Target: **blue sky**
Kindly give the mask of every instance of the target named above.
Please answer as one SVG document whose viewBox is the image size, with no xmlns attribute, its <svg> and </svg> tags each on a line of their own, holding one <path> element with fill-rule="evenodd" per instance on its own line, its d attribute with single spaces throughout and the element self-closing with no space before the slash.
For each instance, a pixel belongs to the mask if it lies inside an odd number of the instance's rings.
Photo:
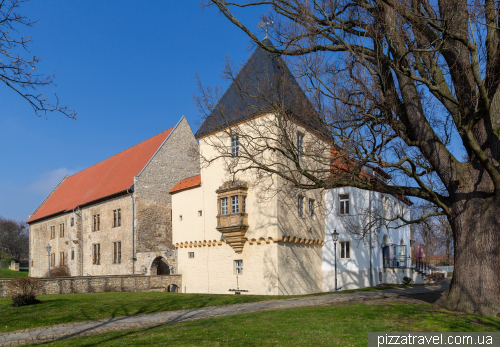
<svg viewBox="0 0 500 347">
<path fill-rule="evenodd" d="M 43 89 L 47 95 L 56 92 L 61 102 L 67 104 L 78 113 L 76 122 L 54 112 L 38 119 L 27 103 L 3 85 L 0 85 L 0 216 L 24 221 L 66 174 L 73 174 L 175 125 L 182 116 L 186 116 L 194 131 L 198 128 L 200 115 L 191 97 L 197 93 L 195 73 L 199 74 L 204 85 L 227 87 L 227 83 L 220 79 L 226 54 L 238 65 L 250 57 L 252 44 L 246 36 L 213 8 L 202 10 L 196 0 L 181 1 L 77 0 L 32 0 L 20 7 L 19 12 L 38 22 L 33 27 L 20 32 L 32 36 L 31 54 L 42 58 L 36 72 L 55 75 L 56 87 Z M 256 30 L 261 12 L 245 12 L 244 23 Z"/>
</svg>

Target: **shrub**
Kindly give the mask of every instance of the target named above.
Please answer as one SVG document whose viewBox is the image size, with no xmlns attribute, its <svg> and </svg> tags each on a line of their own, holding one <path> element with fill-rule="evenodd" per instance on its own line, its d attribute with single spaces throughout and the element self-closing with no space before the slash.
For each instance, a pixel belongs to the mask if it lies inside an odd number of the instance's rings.
<svg viewBox="0 0 500 347">
<path fill-rule="evenodd" d="M 70 276 L 70 272 L 67 266 L 64 266 L 60 265 L 62 266 L 58 266 L 51 268 L 50 273 L 50 277 L 66 277 Z M 48 270 L 45 275 L 45 277 L 48 277 Z"/>
<path fill-rule="evenodd" d="M 7 283 L 7 290 L 9 295 L 12 299 L 12 306 L 16 307 L 21 306 L 35 304 L 41 302 L 35 298 L 36 296 L 43 287 L 43 283 L 40 279 L 28 277 L 20 277 L 12 280 Z"/>
<path fill-rule="evenodd" d="M 412 282 L 411 278 L 410 278 L 406 276 L 404 277 L 403 278 L 403 283 L 406 285 L 411 283 Z"/>
<path fill-rule="evenodd" d="M 17 307 L 31 305 L 41 303 L 41 301 L 37 299 L 36 299 L 35 295 L 17 295 L 12 297 L 12 305 L 13 307 Z"/>
</svg>

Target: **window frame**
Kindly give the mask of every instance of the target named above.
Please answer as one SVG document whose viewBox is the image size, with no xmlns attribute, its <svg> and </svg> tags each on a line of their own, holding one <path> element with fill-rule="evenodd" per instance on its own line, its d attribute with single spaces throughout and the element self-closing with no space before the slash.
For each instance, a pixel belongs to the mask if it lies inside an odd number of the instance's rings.
<svg viewBox="0 0 500 347">
<path fill-rule="evenodd" d="M 239 136 L 237 135 L 231 137 L 231 156 L 234 157 L 239 157 L 239 149 L 240 145 L 239 140 Z"/>
<path fill-rule="evenodd" d="M 237 275 L 243 275 L 243 260 L 241 259 L 237 259 L 239 260 L 234 260 L 234 274 Z"/>
<path fill-rule="evenodd" d="M 117 209 L 113 210 L 113 227 L 120 227 L 121 225 L 121 209 Z"/>
<path fill-rule="evenodd" d="M 50 227 L 50 237 L 51 241 L 53 239 L 55 239 L 55 225 L 51 226 Z"/>
<path fill-rule="evenodd" d="M 93 243 L 92 261 L 92 265 L 101 265 L 100 258 L 100 244 L 96 244 L 98 243 L 94 244 Z"/>
<path fill-rule="evenodd" d="M 315 199 L 309 199 L 308 203 L 309 211 L 309 217 L 310 219 L 314 219 L 315 217 L 315 206 L 314 208 Z"/>
<path fill-rule="evenodd" d="M 220 214 L 223 215 L 227 215 L 229 211 L 228 210 L 228 198 L 226 197 L 222 198 L 221 199 L 221 209 Z M 224 209 L 225 207 L 225 211 Z"/>
<path fill-rule="evenodd" d="M 339 253 L 339 259 L 342 260 L 350 260 L 350 241 L 346 241 L 339 241 L 339 248 L 340 246 Z M 347 244 L 347 248 L 346 246 Z"/>
<path fill-rule="evenodd" d="M 114 242 L 113 243 L 113 264 L 121 264 L 122 256 L 121 245 L 121 241 L 116 241 Z"/>
<path fill-rule="evenodd" d="M 66 265 L 65 262 L 65 257 L 64 253 L 66 252 L 59 252 L 59 264 L 60 266 L 64 266 Z"/>
<path fill-rule="evenodd" d="M 304 196 L 298 196 L 298 203 L 297 207 L 298 207 L 297 213 L 298 211 L 298 216 L 299 218 L 303 218 L 304 216 L 303 212 L 303 208 Z"/>
<path fill-rule="evenodd" d="M 74 226 L 74 217 L 71 217 L 70 224 L 70 226 Z"/>
<path fill-rule="evenodd" d="M 94 214 L 93 217 L 93 232 L 98 231 L 100 231 L 100 214 Z"/>
<path fill-rule="evenodd" d="M 238 195 L 235 195 L 231 196 L 231 214 L 239 213 L 239 197 Z"/>
<path fill-rule="evenodd" d="M 303 146 L 304 134 L 300 132 L 297 132 L 297 152 L 299 156 L 303 155 Z"/>
<path fill-rule="evenodd" d="M 188 252 L 188 259 L 194 259 L 194 252 Z"/>
<path fill-rule="evenodd" d="M 60 236 L 60 238 L 64 238 L 65 236 L 65 223 L 61 223 L 59 224 L 60 228 L 59 238 Z"/>
<path fill-rule="evenodd" d="M 199 210 L 198 212 L 198 216 L 201 217 L 203 216 L 202 210 Z"/>
<path fill-rule="evenodd" d="M 350 194 L 348 193 L 344 193 L 340 194 L 340 192 L 338 197 L 339 203 L 339 208 L 338 213 L 340 216 L 349 215 L 350 215 Z M 347 196 L 347 198 L 344 197 Z"/>
<path fill-rule="evenodd" d="M 52 252 L 50 258 L 50 265 L 51 267 L 55 267 L 55 252 Z"/>
</svg>

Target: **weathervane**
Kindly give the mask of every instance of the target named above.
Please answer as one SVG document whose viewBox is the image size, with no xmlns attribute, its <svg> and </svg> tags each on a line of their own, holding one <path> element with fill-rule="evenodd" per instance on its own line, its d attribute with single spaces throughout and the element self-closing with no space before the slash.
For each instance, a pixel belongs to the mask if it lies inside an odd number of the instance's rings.
<svg viewBox="0 0 500 347">
<path fill-rule="evenodd" d="M 265 35 L 264 39 L 269 38 L 268 35 L 268 30 L 269 26 L 273 24 L 273 22 L 272 21 L 268 22 L 267 21 L 263 21 L 259 23 L 258 26 L 260 29 L 265 28 Z"/>
</svg>

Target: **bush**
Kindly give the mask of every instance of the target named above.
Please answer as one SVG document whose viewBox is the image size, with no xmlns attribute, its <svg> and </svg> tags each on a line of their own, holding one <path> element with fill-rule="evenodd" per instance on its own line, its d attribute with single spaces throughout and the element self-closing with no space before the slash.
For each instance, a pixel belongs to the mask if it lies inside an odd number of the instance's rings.
<svg viewBox="0 0 500 347">
<path fill-rule="evenodd" d="M 12 306 L 16 307 L 21 306 L 35 304 L 41 302 L 35 298 L 38 293 L 39 293 L 43 286 L 43 283 L 40 279 L 28 277 L 20 277 L 12 280 L 7 283 L 7 291 L 9 295 L 12 299 Z"/>
<path fill-rule="evenodd" d="M 50 269 L 50 277 L 66 277 L 70 276 L 70 272 L 67 266 L 57 266 Z M 45 277 L 48 277 L 48 270 L 45 275 Z"/>
<path fill-rule="evenodd" d="M 404 284 L 406 285 L 411 283 L 412 282 L 411 278 L 410 278 L 406 276 L 404 277 L 403 278 L 403 284 Z"/>
<path fill-rule="evenodd" d="M 41 301 L 37 299 L 36 299 L 35 295 L 17 295 L 12 297 L 12 307 L 17 307 L 31 305 L 41 303 Z"/>
</svg>

